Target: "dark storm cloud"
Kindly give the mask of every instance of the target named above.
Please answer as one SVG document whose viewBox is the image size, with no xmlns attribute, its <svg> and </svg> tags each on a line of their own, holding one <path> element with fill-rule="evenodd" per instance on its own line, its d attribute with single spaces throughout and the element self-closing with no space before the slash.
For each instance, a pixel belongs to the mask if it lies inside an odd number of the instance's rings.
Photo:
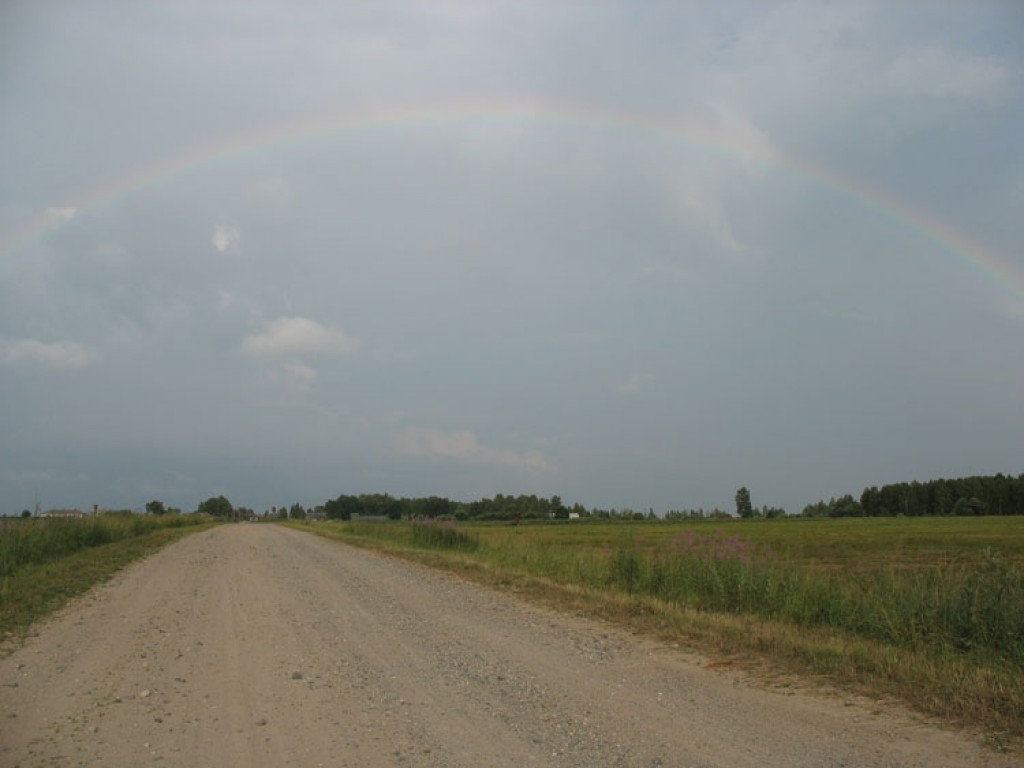
<svg viewBox="0 0 1024 768">
<path fill-rule="evenodd" d="M 615 3 L 138 4 L 134 3 L 8 3 L 0 13 L 0 242 L 1 481 L 11 512 L 29 506 L 37 487 L 46 505 L 140 506 L 154 496 L 185 508 L 216 492 L 257 508 L 365 491 L 469 497 L 522 490 L 608 507 L 728 507 L 739 484 L 751 488 L 755 502 L 790 508 L 883 482 L 975 473 L 1020 472 L 1024 457 L 1019 431 L 1024 383 L 1019 211 L 1024 200 L 1022 65 L 1010 4 L 637 4 Z M 352 121 L 347 131 L 296 130 L 290 141 L 244 143 L 274 126 L 323 124 L 324 115 L 421 117 Z M 160 163 L 219 146 L 229 150 L 177 168 Z M 963 235 L 953 243 L 925 230 L 928 220 Z M 981 252 L 1013 267 L 988 275 Z M 914 221 L 884 199 L 928 215 Z"/>
</svg>

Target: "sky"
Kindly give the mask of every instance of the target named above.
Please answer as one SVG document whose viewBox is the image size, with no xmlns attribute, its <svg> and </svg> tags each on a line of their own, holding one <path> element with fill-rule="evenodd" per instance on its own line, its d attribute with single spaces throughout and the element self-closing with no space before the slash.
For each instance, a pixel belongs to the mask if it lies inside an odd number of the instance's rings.
<svg viewBox="0 0 1024 768">
<path fill-rule="evenodd" d="M 798 3 L 740 2 L 132 2 L 7 0 L 0 10 L 0 514 L 40 507 L 136 508 L 153 499 L 187 510 L 220 493 L 254 510 L 371 492 L 467 500 L 523 492 L 606 509 L 733 509 L 736 489 L 749 487 L 752 502 L 798 513 L 809 503 L 887 483 L 1024 470 L 1024 9 L 1011 0 Z"/>
</svg>

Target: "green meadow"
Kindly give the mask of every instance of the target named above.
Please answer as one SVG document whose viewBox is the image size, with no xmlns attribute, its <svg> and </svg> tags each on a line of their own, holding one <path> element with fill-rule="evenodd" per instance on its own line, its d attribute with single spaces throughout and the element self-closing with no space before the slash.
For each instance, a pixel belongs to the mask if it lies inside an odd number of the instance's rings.
<svg viewBox="0 0 1024 768">
<path fill-rule="evenodd" d="M 1000 739 L 1024 736 L 1024 517 L 883 518 L 609 522 L 574 521 L 513 526 L 504 524 L 325 522 L 297 526 L 322 534 L 458 570 L 482 581 L 525 592 L 547 602 L 604 617 L 775 675 L 798 673 L 877 697 L 896 697 L 926 713 L 985 728 Z"/>
</svg>

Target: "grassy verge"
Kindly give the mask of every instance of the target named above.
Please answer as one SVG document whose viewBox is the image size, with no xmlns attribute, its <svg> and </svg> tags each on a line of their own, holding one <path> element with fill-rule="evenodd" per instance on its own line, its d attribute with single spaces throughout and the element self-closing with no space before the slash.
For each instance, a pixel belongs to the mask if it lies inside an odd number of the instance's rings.
<svg viewBox="0 0 1024 768">
<path fill-rule="evenodd" d="M 927 714 L 986 729 L 998 745 L 1024 735 L 1024 520 L 988 519 L 984 520 L 782 521 L 778 523 L 500 526 L 349 523 L 305 524 L 303 529 L 463 573 L 480 582 L 521 592 L 550 605 L 600 617 L 774 674 L 793 674 L 825 681 L 877 698 L 896 698 Z"/>
<path fill-rule="evenodd" d="M 98 534 L 96 524 L 84 525 L 77 530 L 66 524 L 85 521 L 20 521 L 0 532 L 0 550 L 5 551 L 4 573 L 0 578 L 0 640 L 8 653 L 26 635 L 32 623 L 60 609 L 71 598 L 85 592 L 131 562 L 145 557 L 189 534 L 208 528 L 215 523 L 197 518 L 193 520 L 133 523 L 131 519 L 106 520 L 109 530 Z M 41 546 L 41 542 L 51 542 L 52 550 Z M 47 530 L 54 522 L 59 524 Z"/>
</svg>

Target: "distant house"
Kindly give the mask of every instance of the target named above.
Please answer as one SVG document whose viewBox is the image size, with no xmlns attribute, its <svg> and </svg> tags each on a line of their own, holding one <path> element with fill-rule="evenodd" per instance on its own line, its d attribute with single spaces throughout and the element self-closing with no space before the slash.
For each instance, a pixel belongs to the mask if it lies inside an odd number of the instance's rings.
<svg viewBox="0 0 1024 768">
<path fill-rule="evenodd" d="M 305 519 L 311 521 L 321 521 L 326 519 L 326 512 L 321 509 L 312 509 L 306 511 L 306 515 Z"/>
<path fill-rule="evenodd" d="M 577 512 L 570 512 L 568 516 L 569 521 L 570 520 L 579 520 L 581 515 Z"/>
<path fill-rule="evenodd" d="M 78 509 L 53 509 L 40 513 L 40 517 L 47 518 L 81 518 L 86 517 L 86 513 Z"/>
</svg>

